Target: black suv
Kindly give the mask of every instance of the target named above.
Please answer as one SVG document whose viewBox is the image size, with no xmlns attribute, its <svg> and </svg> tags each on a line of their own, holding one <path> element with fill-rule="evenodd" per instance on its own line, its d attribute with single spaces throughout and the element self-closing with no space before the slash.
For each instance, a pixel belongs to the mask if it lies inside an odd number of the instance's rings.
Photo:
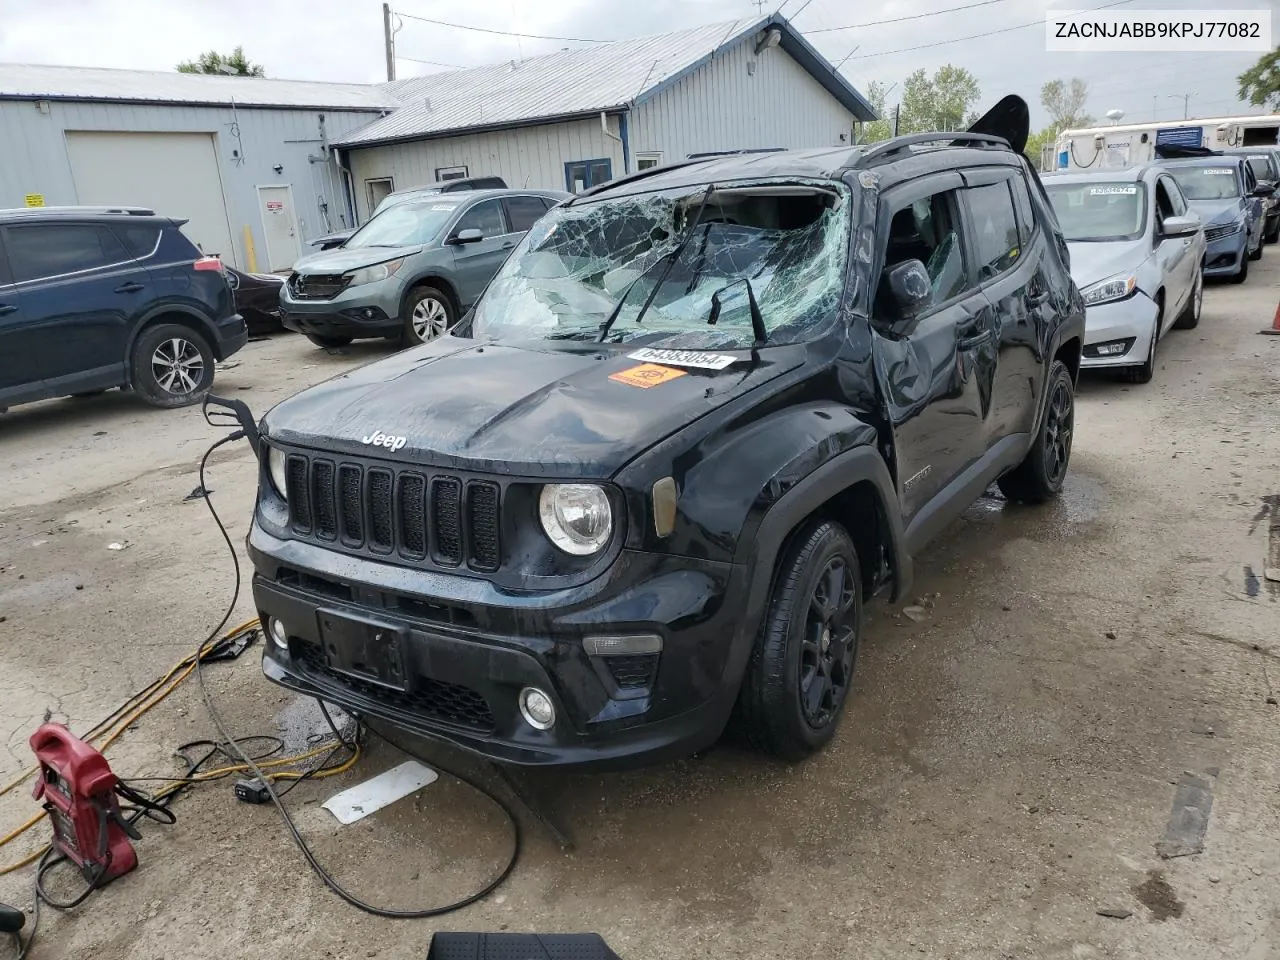
<svg viewBox="0 0 1280 960">
<path fill-rule="evenodd" d="M 186 221 L 157 216 L 144 208 L 71 207 L 0 210 L 0 408 L 42 399 L 97 392 L 114 387 L 132 388 L 148 403 L 166 408 L 200 401 L 213 382 L 215 362 L 232 355 L 247 342 L 247 332 L 218 258 L 205 256 L 178 229 Z"/>
<path fill-rule="evenodd" d="M 691 754 L 714 743 L 734 712 L 758 746 L 780 757 L 802 759 L 830 739 L 851 691 L 863 603 L 876 593 L 899 599 L 911 588 L 913 555 L 995 481 L 1010 499 L 1037 503 L 1059 493 L 1067 470 L 1085 313 L 1052 208 L 1032 167 L 1003 138 L 976 133 L 901 137 L 875 146 L 706 158 L 641 172 L 576 196 L 536 223 L 453 335 L 341 376 L 280 403 L 262 421 L 261 487 L 249 541 L 257 609 L 271 639 L 263 661 L 268 679 L 507 763 L 535 765 L 636 763 Z"/>
</svg>

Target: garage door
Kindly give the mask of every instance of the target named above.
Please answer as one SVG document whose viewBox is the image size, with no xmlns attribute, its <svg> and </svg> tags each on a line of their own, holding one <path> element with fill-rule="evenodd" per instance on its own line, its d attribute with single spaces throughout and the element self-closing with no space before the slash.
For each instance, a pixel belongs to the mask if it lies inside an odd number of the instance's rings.
<svg viewBox="0 0 1280 960">
<path fill-rule="evenodd" d="M 189 221 L 182 231 L 207 254 L 217 254 L 233 264 L 235 259 L 212 133 L 67 132 L 68 150 L 79 203 L 133 205 L 154 208 L 159 214 Z"/>
</svg>

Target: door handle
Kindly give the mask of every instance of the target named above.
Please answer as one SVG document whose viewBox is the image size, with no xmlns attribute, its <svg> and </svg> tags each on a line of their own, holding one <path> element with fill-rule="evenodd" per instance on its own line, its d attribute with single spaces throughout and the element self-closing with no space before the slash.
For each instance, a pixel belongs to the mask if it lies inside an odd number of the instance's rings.
<svg viewBox="0 0 1280 960">
<path fill-rule="evenodd" d="M 501 249 L 506 250 L 512 249 L 515 245 L 514 241 L 510 241 L 505 243 L 501 247 Z"/>
<path fill-rule="evenodd" d="M 0 304 L 0 316 L 7 315 L 17 311 L 18 307 L 16 305 L 6 304 Z"/>
<path fill-rule="evenodd" d="M 114 288 L 114 292 L 119 293 L 135 293 L 144 289 L 144 285 L 134 281 L 130 281 Z"/>
</svg>

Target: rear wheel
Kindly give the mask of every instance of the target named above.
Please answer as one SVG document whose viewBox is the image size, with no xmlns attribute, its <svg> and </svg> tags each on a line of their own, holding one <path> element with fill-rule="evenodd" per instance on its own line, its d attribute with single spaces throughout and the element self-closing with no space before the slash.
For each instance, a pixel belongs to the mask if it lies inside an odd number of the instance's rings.
<svg viewBox="0 0 1280 960">
<path fill-rule="evenodd" d="M 406 301 L 403 338 L 407 346 L 430 342 L 446 334 L 457 319 L 451 300 L 443 291 L 431 286 L 424 285 L 413 289 Z"/>
<path fill-rule="evenodd" d="M 1193 329 L 1197 327 L 1200 320 L 1203 301 L 1203 288 L 1204 284 L 1203 271 L 1203 266 L 1197 267 L 1197 272 L 1192 293 L 1187 304 L 1173 325 L 1174 329 Z"/>
<path fill-rule="evenodd" d="M 1008 500 L 1032 503 L 1040 503 L 1057 496 L 1061 491 L 1069 463 L 1074 425 L 1074 386 L 1069 369 L 1060 360 L 1055 360 L 1050 370 L 1047 405 L 1036 439 L 1024 460 L 1013 470 L 999 479 L 998 486 Z"/>
<path fill-rule="evenodd" d="M 146 402 L 154 406 L 169 408 L 200 402 L 213 383 L 215 358 L 206 338 L 187 327 L 174 324 L 161 324 L 144 330 L 135 343 L 131 361 L 133 386 Z"/>
<path fill-rule="evenodd" d="M 781 561 L 768 611 L 740 692 L 739 707 L 748 737 L 756 748 L 788 761 L 800 761 L 824 746 L 835 733 L 852 685 L 858 645 L 862 604 L 858 558 L 853 543 L 842 525 L 823 520 L 803 528 Z"/>
<path fill-rule="evenodd" d="M 353 341 L 354 337 L 344 336 L 334 336 L 311 334 L 306 334 L 307 339 L 315 345 L 322 348 L 329 349 L 340 348 L 348 345 Z"/>
</svg>

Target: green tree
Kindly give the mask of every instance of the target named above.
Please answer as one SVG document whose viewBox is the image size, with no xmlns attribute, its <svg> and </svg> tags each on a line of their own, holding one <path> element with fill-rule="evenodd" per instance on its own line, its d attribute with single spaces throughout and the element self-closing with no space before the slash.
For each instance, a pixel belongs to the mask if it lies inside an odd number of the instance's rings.
<svg viewBox="0 0 1280 960">
<path fill-rule="evenodd" d="M 265 77 L 264 68 L 259 64 L 253 64 L 248 61 L 241 46 L 236 46 L 230 55 L 224 55 L 212 50 L 201 54 L 196 60 L 180 62 L 176 68 L 178 72 L 194 74 L 230 74 L 242 76 Z"/>
<path fill-rule="evenodd" d="M 1269 105 L 1272 110 L 1280 111 L 1280 46 L 1277 49 L 1261 56 L 1251 68 L 1237 78 L 1239 85 L 1238 96 L 1255 106 Z"/>
<path fill-rule="evenodd" d="M 1038 170 L 1042 169 L 1042 154 L 1045 146 L 1054 144 L 1058 131 L 1051 126 L 1037 132 L 1030 134 L 1023 152 L 1033 166 Z"/>
<path fill-rule="evenodd" d="M 946 63 L 930 77 L 923 68 L 915 71 L 904 81 L 899 132 L 904 134 L 920 132 L 963 130 L 966 116 L 981 94 L 980 87 L 975 77 L 963 68 Z"/>
<path fill-rule="evenodd" d="M 1093 123 L 1093 118 L 1084 113 L 1083 109 L 1088 97 L 1088 84 L 1080 78 L 1072 78 L 1068 81 L 1054 80 L 1046 83 L 1042 86 L 1040 96 L 1041 103 L 1050 116 L 1050 126 L 1056 132 L 1064 129 L 1089 126 Z"/>
<path fill-rule="evenodd" d="M 892 136 L 892 116 L 893 108 L 887 102 L 890 86 L 878 81 L 871 81 L 867 86 L 865 92 L 866 98 L 881 119 L 864 124 L 861 133 L 860 142 L 867 143 L 882 141 Z"/>
</svg>

